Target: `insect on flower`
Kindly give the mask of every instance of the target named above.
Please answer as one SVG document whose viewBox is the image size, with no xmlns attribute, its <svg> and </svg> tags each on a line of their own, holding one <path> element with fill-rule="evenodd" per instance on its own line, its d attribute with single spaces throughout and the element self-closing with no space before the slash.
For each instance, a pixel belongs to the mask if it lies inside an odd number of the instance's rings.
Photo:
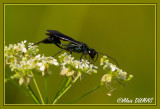
<svg viewBox="0 0 160 109">
<path fill-rule="evenodd" d="M 55 30 L 46 30 L 49 32 L 45 34 L 49 36 L 50 37 L 45 38 L 45 39 L 34 44 L 35 45 L 37 45 L 41 43 L 48 44 L 54 44 L 61 49 L 59 52 L 54 55 L 55 56 L 61 52 L 63 50 L 69 51 L 71 55 L 72 53 L 73 52 L 82 53 L 81 58 L 80 56 L 80 61 L 84 55 L 87 60 L 86 54 L 87 55 L 89 55 L 89 62 L 91 57 L 91 61 L 94 62 L 98 59 L 98 53 L 106 56 L 110 58 L 119 66 L 116 60 L 113 58 L 105 54 L 98 52 L 94 49 L 88 47 L 87 44 L 83 43 L 84 42 L 77 41 L 70 37 L 59 32 Z M 67 41 L 70 43 L 66 44 L 62 44 L 61 41 Z"/>
</svg>

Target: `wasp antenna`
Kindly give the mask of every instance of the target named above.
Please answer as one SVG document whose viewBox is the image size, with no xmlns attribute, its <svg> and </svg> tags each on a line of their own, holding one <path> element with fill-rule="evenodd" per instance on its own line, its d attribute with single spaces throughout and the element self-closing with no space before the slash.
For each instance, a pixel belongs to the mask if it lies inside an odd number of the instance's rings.
<svg viewBox="0 0 160 109">
<path fill-rule="evenodd" d="M 119 68 L 119 65 L 117 61 L 113 58 L 103 53 L 99 52 L 96 53 L 98 53 L 106 56 L 113 60 L 117 65 Z"/>
</svg>

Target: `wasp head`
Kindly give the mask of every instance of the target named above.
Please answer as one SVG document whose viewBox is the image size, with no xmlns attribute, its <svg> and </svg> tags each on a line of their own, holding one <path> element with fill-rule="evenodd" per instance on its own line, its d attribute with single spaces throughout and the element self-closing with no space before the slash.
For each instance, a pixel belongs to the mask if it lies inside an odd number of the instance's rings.
<svg viewBox="0 0 160 109">
<path fill-rule="evenodd" d="M 97 53 L 95 50 L 96 49 L 89 49 L 88 53 L 92 60 L 93 60 L 95 56 Z"/>
</svg>

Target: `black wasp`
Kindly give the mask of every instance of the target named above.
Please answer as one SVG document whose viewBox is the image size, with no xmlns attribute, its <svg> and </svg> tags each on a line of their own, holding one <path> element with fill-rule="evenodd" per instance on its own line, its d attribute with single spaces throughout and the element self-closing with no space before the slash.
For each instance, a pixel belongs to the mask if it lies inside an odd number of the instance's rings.
<svg viewBox="0 0 160 109">
<path fill-rule="evenodd" d="M 42 43 L 49 44 L 54 44 L 61 49 L 58 53 L 54 55 L 54 56 L 58 54 L 63 50 L 69 51 L 71 55 L 72 53 L 73 52 L 82 53 L 81 57 L 80 58 L 81 61 L 83 55 L 84 56 L 85 56 L 86 59 L 86 55 L 89 55 L 89 62 L 91 57 L 91 59 L 94 63 L 98 58 L 98 53 L 103 54 L 101 55 L 105 55 L 115 61 L 118 66 L 118 62 L 117 64 L 116 60 L 109 56 L 105 54 L 98 52 L 94 49 L 89 48 L 85 43 L 77 41 L 68 36 L 61 33 L 55 30 L 46 30 L 49 32 L 45 34 L 49 36 L 50 37 L 45 38 L 45 39 L 34 44 L 35 45 Z M 61 39 L 63 41 L 67 41 L 70 43 L 66 45 L 61 43 Z M 94 61 L 95 56 L 96 58 Z"/>
</svg>

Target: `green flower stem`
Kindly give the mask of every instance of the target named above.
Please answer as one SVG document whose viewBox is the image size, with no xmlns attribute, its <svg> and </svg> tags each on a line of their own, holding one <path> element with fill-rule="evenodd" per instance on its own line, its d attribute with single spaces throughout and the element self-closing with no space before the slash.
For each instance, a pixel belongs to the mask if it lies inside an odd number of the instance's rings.
<svg viewBox="0 0 160 109">
<path fill-rule="evenodd" d="M 70 102 L 68 103 L 71 104 L 81 99 L 90 94 L 94 92 L 99 88 L 102 86 L 100 85 L 97 86 L 91 90 L 84 94 L 74 99 Z"/>
<path fill-rule="evenodd" d="M 65 87 L 63 84 L 63 86 L 54 100 L 67 88 L 70 83 L 72 79 L 72 77 L 69 77 L 67 83 L 66 81 Z M 66 78 L 67 78 L 67 77 L 66 76 Z"/>
<path fill-rule="evenodd" d="M 25 85 L 28 91 L 28 92 L 30 95 L 32 99 L 36 104 L 40 104 L 40 102 L 35 94 L 29 85 L 27 85 L 29 86 Z"/>
<path fill-rule="evenodd" d="M 61 93 L 54 101 L 53 103 L 54 105 L 57 101 L 59 99 L 68 91 L 73 84 L 77 81 L 80 76 L 79 74 L 70 85 L 63 91 Z M 69 78 L 68 81 L 70 80 Z M 67 83 L 68 83 L 68 82 L 67 81 Z M 66 85 L 67 85 L 67 84 L 66 83 Z"/>
<path fill-rule="evenodd" d="M 67 77 L 64 77 L 64 78 L 56 94 L 52 102 L 51 103 L 55 102 L 54 101 L 58 96 L 62 90 L 67 80 Z"/>
<path fill-rule="evenodd" d="M 64 89 L 61 89 L 61 92 L 60 90 L 59 95 L 67 88 L 70 83 L 72 79 L 72 77 L 69 77 L 67 82 L 66 83 L 64 87 L 61 87 Z"/>
<path fill-rule="evenodd" d="M 30 96 L 33 101 L 33 102 L 38 104 L 39 103 L 38 98 L 37 100 L 35 94 L 33 94 L 33 91 L 28 92 L 28 93 L 18 84 L 12 79 L 10 78 L 8 74 L 5 74 L 9 77 L 7 79 L 11 81 L 14 85 L 18 87 L 20 90 L 21 91 L 27 96 Z M 28 88 L 31 90 L 31 88 L 29 86 Z"/>
<path fill-rule="evenodd" d="M 11 79 L 7 79 L 10 80 L 16 87 L 17 85 L 17 89 L 18 88 L 26 95 L 28 95 L 28 93 L 18 84 L 13 80 Z"/>
<path fill-rule="evenodd" d="M 12 80 L 16 78 L 17 78 L 17 74 L 15 74 L 7 78 L 5 78 L 5 83 L 9 80 L 11 79 Z"/>
<path fill-rule="evenodd" d="M 48 89 L 47 85 L 48 87 L 47 82 L 47 76 L 44 77 L 45 81 L 45 94 L 46 92 L 45 96 L 46 100 L 46 104 L 48 104 Z"/>
<path fill-rule="evenodd" d="M 40 91 L 36 81 L 32 72 L 31 73 L 33 77 L 33 80 L 37 90 L 41 100 L 42 104 L 44 104 L 44 100 L 43 99 Z"/>
<path fill-rule="evenodd" d="M 72 77 L 69 77 L 67 82 L 64 88 L 66 88 L 70 83 L 72 79 Z"/>
</svg>

